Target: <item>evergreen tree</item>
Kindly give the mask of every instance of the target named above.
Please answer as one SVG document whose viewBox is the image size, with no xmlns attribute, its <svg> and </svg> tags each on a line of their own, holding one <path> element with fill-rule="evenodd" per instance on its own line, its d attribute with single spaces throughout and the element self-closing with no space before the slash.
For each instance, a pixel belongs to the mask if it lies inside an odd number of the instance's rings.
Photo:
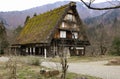
<svg viewBox="0 0 120 79">
<path fill-rule="evenodd" d="M 24 23 L 25 25 L 30 18 L 30 16 L 27 16 L 25 21 Z"/>
<path fill-rule="evenodd" d="M 35 13 L 34 13 L 33 17 L 34 15 L 34 17 L 38 15 Z"/>
<path fill-rule="evenodd" d="M 8 44 L 6 31 L 4 25 L 4 24 L 1 20 L 0 25 L 0 54 L 3 54 L 4 53 L 4 49 L 8 47 Z"/>
<path fill-rule="evenodd" d="M 14 35 L 15 37 L 19 35 L 22 29 L 22 26 L 20 24 L 14 31 Z"/>
</svg>

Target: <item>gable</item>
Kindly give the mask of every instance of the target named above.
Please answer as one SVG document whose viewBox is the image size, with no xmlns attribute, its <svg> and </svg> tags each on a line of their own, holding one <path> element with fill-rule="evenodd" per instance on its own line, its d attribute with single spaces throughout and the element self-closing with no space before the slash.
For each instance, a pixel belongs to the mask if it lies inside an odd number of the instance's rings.
<svg viewBox="0 0 120 79">
<path fill-rule="evenodd" d="M 85 28 L 85 26 L 82 22 L 80 17 L 79 16 L 77 11 L 75 7 L 70 7 L 67 11 L 63 18 L 62 17 L 61 23 L 58 27 L 58 28 L 54 36 L 55 39 L 58 38 L 56 39 L 61 38 L 62 31 L 65 31 L 63 32 L 67 34 L 63 34 L 67 36 L 65 37 L 68 39 L 73 39 L 73 34 L 75 37 L 75 39 L 77 39 L 81 41 L 88 41 L 88 39 L 86 35 Z"/>
<path fill-rule="evenodd" d="M 72 10 L 69 10 L 65 16 L 64 17 L 62 22 L 60 26 L 61 30 L 62 28 L 65 29 L 79 29 L 78 21 L 77 20 L 75 14 Z M 70 14 L 70 12 L 71 12 L 71 13 Z"/>
</svg>

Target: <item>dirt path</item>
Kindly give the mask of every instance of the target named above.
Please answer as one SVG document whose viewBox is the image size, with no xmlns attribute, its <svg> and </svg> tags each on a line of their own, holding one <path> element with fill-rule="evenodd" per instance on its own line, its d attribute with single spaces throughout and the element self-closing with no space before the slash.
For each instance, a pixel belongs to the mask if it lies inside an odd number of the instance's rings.
<svg viewBox="0 0 120 79">
<path fill-rule="evenodd" d="M 104 64 L 108 63 L 106 62 L 108 61 L 98 61 L 96 62 L 87 62 L 73 63 L 69 63 L 69 67 L 68 71 L 71 72 L 77 73 L 80 74 L 85 74 L 98 77 L 105 79 L 120 79 L 120 66 L 105 66 Z M 59 69 L 60 68 L 60 64 L 59 63 L 47 62 L 43 62 L 42 65 L 50 68 L 55 68 Z"/>
</svg>

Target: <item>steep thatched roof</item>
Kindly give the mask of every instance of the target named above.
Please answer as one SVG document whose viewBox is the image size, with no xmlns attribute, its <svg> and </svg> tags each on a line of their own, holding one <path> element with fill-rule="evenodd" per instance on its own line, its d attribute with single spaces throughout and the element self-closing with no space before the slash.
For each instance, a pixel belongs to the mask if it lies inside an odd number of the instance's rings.
<svg viewBox="0 0 120 79">
<path fill-rule="evenodd" d="M 68 4 L 55 9 L 39 15 L 32 17 L 34 18 L 29 18 L 24 27 L 22 31 L 17 39 L 17 44 L 24 44 L 39 43 L 50 43 L 52 39 L 51 40 L 52 35 L 55 30 L 56 26 L 58 26 L 60 22 L 63 18 L 63 16 L 65 16 L 66 11 L 68 11 L 72 5 L 73 7 L 74 5 L 74 3 L 72 2 Z"/>
<path fill-rule="evenodd" d="M 22 44 L 35 43 L 48 43 L 49 41 L 49 36 L 51 35 L 51 31 L 53 30 L 63 14 L 64 14 L 65 10 L 68 6 L 69 5 L 64 5 L 66 6 L 63 6 L 59 8 L 57 8 L 51 11 L 47 12 L 43 14 L 41 14 L 32 18 L 29 19 L 23 29 L 21 33 L 17 39 L 18 44 Z"/>
</svg>

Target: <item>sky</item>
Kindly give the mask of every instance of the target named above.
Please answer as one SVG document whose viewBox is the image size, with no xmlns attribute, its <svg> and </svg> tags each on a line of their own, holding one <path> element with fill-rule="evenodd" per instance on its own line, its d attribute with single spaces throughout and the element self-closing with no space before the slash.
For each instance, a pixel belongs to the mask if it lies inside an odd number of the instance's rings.
<svg viewBox="0 0 120 79">
<path fill-rule="evenodd" d="M 69 0 L 0 0 L 0 12 L 3 11 L 1 12 L 10 11 L 19 11 L 29 9 L 34 7 L 41 6 L 46 4 L 53 3 L 59 1 L 71 1 Z M 96 0 L 96 2 L 99 2 L 104 1 L 106 0 Z M 75 1 L 81 1 L 79 0 L 72 0 Z"/>
</svg>

